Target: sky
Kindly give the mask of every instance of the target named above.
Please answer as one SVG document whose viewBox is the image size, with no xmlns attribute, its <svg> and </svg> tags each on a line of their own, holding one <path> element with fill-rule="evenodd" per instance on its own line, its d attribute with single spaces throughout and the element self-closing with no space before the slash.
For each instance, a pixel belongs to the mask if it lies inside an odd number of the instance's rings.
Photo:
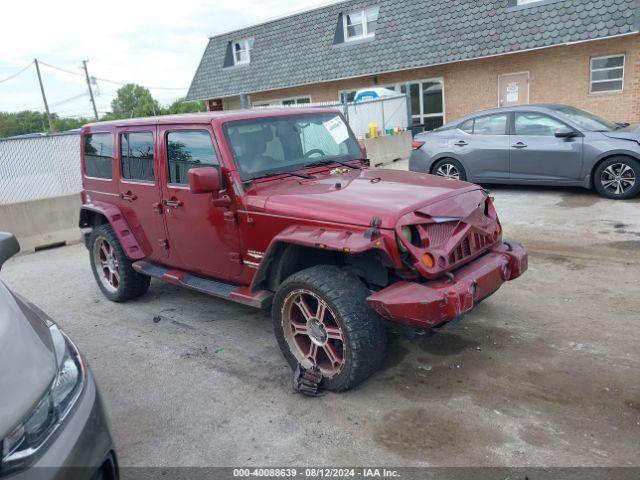
<svg viewBox="0 0 640 480">
<path fill-rule="evenodd" d="M 14 78 L 4 81 L 38 58 L 41 63 L 40 68 L 50 110 L 62 116 L 93 116 L 82 65 L 82 60 L 88 60 L 89 75 L 99 78 L 93 88 L 99 115 L 110 111 L 110 103 L 120 85 L 105 80 L 124 83 L 132 82 L 149 87 L 153 96 L 164 106 L 185 95 L 210 36 L 336 1 L 326 0 L 153 0 L 113 0 L 102 2 L 71 0 L 52 1 L 32 0 L 9 0 L 3 3 L 3 13 L 0 19 L 0 111 L 44 110 L 35 68 L 31 66 Z"/>
</svg>

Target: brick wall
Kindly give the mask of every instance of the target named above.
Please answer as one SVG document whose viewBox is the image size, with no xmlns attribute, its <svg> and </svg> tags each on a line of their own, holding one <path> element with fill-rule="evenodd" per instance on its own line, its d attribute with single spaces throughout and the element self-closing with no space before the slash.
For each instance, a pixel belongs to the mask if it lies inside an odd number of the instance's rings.
<svg viewBox="0 0 640 480">
<path fill-rule="evenodd" d="M 378 84 L 384 85 L 433 78 L 444 78 L 446 121 L 450 121 L 478 110 L 497 107 L 498 103 L 498 76 L 502 74 L 528 71 L 530 76 L 530 103 L 564 103 L 588 110 L 614 121 L 640 122 L 640 34 L 630 36 L 551 48 L 523 53 L 387 74 L 377 75 Z M 590 57 L 626 53 L 624 92 L 618 93 L 589 94 Z M 374 85 L 374 76 L 258 93 L 250 96 L 253 102 L 308 95 L 312 97 L 312 101 L 337 101 L 339 91 Z M 224 99 L 225 109 L 239 107 L 238 97 Z"/>
</svg>

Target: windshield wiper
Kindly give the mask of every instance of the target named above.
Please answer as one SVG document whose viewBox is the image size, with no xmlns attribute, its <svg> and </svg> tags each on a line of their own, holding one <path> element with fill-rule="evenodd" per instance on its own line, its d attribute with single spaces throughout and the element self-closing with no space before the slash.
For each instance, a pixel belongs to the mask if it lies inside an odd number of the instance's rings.
<svg viewBox="0 0 640 480">
<path fill-rule="evenodd" d="M 305 179 L 313 179 L 317 178 L 313 176 L 312 175 L 300 173 L 292 172 L 269 172 L 262 175 L 253 178 L 250 180 L 255 180 L 265 178 L 272 176 L 281 175 L 289 175 Z"/>
<path fill-rule="evenodd" d="M 343 166 L 354 169 L 360 170 L 362 168 L 361 167 L 344 162 L 336 160 L 327 160 L 325 161 L 306 165 L 305 167 L 312 167 L 330 165 L 328 164 L 336 163 Z"/>
</svg>

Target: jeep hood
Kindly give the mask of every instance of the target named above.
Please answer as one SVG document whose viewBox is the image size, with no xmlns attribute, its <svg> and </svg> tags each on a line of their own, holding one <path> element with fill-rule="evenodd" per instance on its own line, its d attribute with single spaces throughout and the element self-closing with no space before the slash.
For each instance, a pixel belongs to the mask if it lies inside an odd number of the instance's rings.
<svg viewBox="0 0 640 480">
<path fill-rule="evenodd" d="M 362 169 L 333 175 L 328 171 L 312 174 L 318 178 L 308 180 L 295 177 L 281 177 L 258 184 L 248 199 L 248 209 L 276 215 L 342 224 L 356 225 L 365 227 L 370 226 L 373 217 L 381 218 L 381 228 L 394 229 L 399 218 L 407 213 L 418 210 L 425 214 L 433 216 L 465 216 L 478 206 L 475 196 L 470 202 L 442 202 L 447 199 L 459 196 L 467 192 L 481 190 L 477 185 L 414 172 L 377 169 Z"/>
<path fill-rule="evenodd" d="M 0 282 L 0 363 L 1 367 L 0 372 L 0 439 L 7 435 L 33 408 L 53 381 L 56 370 L 55 356 L 48 326 L 24 303 L 14 295 Z"/>
</svg>

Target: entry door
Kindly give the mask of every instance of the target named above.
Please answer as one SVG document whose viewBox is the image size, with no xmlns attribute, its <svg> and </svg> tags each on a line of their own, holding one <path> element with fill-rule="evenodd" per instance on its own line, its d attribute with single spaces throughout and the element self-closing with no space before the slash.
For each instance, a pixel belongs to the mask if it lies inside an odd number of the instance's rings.
<svg viewBox="0 0 640 480">
<path fill-rule="evenodd" d="M 165 228 L 161 213 L 160 207 L 160 190 L 157 172 L 157 157 L 158 149 L 155 141 L 156 126 L 123 129 L 118 131 L 119 188 L 119 205 L 123 214 L 145 254 L 149 259 L 159 262 L 164 262 L 167 257 Z"/>
<path fill-rule="evenodd" d="M 164 214 L 169 243 L 169 265 L 201 275 L 226 280 L 237 278 L 241 272 L 239 238 L 236 219 L 231 207 L 214 206 L 212 202 L 213 198 L 212 194 L 194 194 L 189 190 L 188 179 L 188 172 L 191 168 L 212 166 L 220 168 L 219 155 L 215 145 L 212 129 L 209 125 L 192 125 L 187 127 L 183 126 L 160 126 L 159 131 L 161 150 L 162 185 Z"/>
<path fill-rule="evenodd" d="M 529 102 L 529 73 L 527 72 L 500 75 L 498 80 L 499 92 L 499 106 L 504 107 L 528 104 Z"/>
<path fill-rule="evenodd" d="M 550 116 L 536 112 L 515 112 L 513 130 L 510 138 L 511 142 L 510 161 L 510 178 L 516 180 L 576 181 L 580 180 L 582 169 L 582 154 L 583 144 L 582 137 L 564 138 L 555 138 L 555 132 L 561 128 L 567 128 L 566 124 Z"/>
</svg>

